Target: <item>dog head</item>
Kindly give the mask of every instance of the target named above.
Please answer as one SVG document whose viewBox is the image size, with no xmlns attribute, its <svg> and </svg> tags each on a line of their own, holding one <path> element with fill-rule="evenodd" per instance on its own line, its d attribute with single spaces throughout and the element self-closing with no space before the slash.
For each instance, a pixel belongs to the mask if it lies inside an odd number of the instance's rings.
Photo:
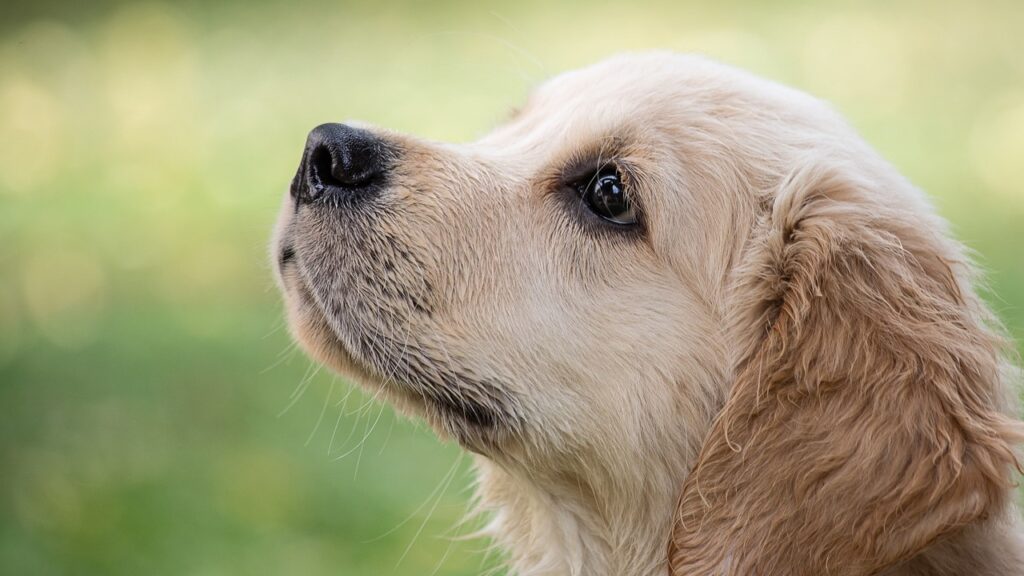
<svg viewBox="0 0 1024 576">
<path fill-rule="evenodd" d="M 277 226 L 273 251 L 293 333 L 312 355 L 491 461 L 543 483 L 573 485 L 602 503 L 610 492 L 639 489 L 668 494 L 679 506 L 662 513 L 671 566 L 680 573 L 774 573 L 800 565 L 811 572 L 840 563 L 870 572 L 908 557 L 947 531 L 990 513 L 1005 501 L 1014 425 L 1002 413 L 999 346 L 970 287 L 969 267 L 919 193 L 882 161 L 826 106 L 805 95 L 695 57 L 651 54 L 622 57 L 558 77 L 539 87 L 513 117 L 476 143 L 450 146 L 368 127 L 324 124 L 311 132 Z"/>
</svg>

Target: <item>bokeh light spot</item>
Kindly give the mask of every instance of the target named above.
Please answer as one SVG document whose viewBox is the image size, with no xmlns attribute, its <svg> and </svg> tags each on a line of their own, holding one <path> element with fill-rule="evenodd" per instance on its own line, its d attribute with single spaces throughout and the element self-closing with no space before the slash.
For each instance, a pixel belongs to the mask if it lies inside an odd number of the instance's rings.
<svg viewBox="0 0 1024 576">
<path fill-rule="evenodd" d="M 79 348 L 94 340 L 98 326 L 105 308 L 106 282 L 104 272 L 98 260 L 91 254 L 82 251 L 67 249 L 58 249 L 51 251 L 38 251 L 28 258 L 23 278 L 23 295 L 30 315 L 38 330 L 52 343 L 65 348 Z"/>
<path fill-rule="evenodd" d="M 1011 102 L 1000 107 L 993 113 L 978 121 L 971 132 L 969 140 L 969 150 L 972 163 L 984 183 L 993 191 L 1020 206 L 1024 206 L 1024 95 L 1019 95 L 1006 99 Z"/>
<path fill-rule="evenodd" d="M 7 77 L 0 81 L 0 192 L 5 191 L 21 194 L 40 191 L 61 165 L 61 151 L 63 144 L 61 110 L 59 104 L 51 93 L 40 85 L 25 77 Z"/>
</svg>

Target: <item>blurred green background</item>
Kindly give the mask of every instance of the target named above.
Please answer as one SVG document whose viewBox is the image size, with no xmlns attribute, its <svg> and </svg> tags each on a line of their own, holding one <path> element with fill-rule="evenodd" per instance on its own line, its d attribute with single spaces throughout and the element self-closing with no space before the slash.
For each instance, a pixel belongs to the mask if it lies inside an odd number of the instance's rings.
<svg viewBox="0 0 1024 576">
<path fill-rule="evenodd" d="M 270 226 L 311 126 L 352 117 L 442 140 L 468 140 L 484 133 L 543 78 L 618 51 L 651 48 L 702 52 L 830 99 L 900 169 L 928 192 L 989 273 L 992 303 L 1020 342 L 1024 336 L 1024 1 L 989 1 L 828 3 L 739 1 L 655 4 L 587 2 L 292 3 L 268 1 L 215 3 L 30 2 L 4 0 L 0 16 L 0 574 L 148 575 L 291 574 L 376 575 L 477 574 L 497 563 L 482 540 L 460 541 L 475 525 L 458 525 L 469 499 L 469 458 L 309 363 L 288 341 L 265 253 Z"/>
</svg>

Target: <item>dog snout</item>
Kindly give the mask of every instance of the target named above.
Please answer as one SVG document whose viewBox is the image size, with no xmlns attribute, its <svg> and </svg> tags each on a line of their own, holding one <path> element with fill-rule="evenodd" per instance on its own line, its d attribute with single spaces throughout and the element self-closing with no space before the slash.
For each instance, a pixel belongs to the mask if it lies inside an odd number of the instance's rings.
<svg viewBox="0 0 1024 576">
<path fill-rule="evenodd" d="M 310 202 L 324 197 L 334 196 L 341 200 L 365 196 L 380 189 L 385 182 L 390 161 L 394 154 L 390 145 L 370 131 L 341 124 L 330 123 L 321 125 L 312 130 L 307 139 L 302 162 L 291 186 L 291 194 L 298 203 Z"/>
</svg>

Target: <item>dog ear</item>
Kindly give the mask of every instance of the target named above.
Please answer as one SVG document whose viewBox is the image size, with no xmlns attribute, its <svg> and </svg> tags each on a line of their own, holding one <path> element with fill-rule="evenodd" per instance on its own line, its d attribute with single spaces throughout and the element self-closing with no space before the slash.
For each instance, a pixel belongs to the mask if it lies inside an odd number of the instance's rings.
<svg viewBox="0 0 1024 576">
<path fill-rule="evenodd" d="M 968 285 L 970 268 L 955 245 L 943 237 L 943 223 L 922 210 L 907 208 L 919 199 L 884 195 L 874 180 L 854 178 L 852 167 L 811 162 L 785 179 L 735 285 L 740 311 L 731 329 L 753 336 L 737 360 L 733 387 L 681 492 L 668 549 L 672 575 L 867 575 L 907 559 L 956 528 L 997 513 L 1008 501 L 1016 459 L 1012 446 L 1021 439 L 1020 424 L 1005 415 L 1000 376 L 1004 343 L 989 326 L 991 319 Z"/>
</svg>

